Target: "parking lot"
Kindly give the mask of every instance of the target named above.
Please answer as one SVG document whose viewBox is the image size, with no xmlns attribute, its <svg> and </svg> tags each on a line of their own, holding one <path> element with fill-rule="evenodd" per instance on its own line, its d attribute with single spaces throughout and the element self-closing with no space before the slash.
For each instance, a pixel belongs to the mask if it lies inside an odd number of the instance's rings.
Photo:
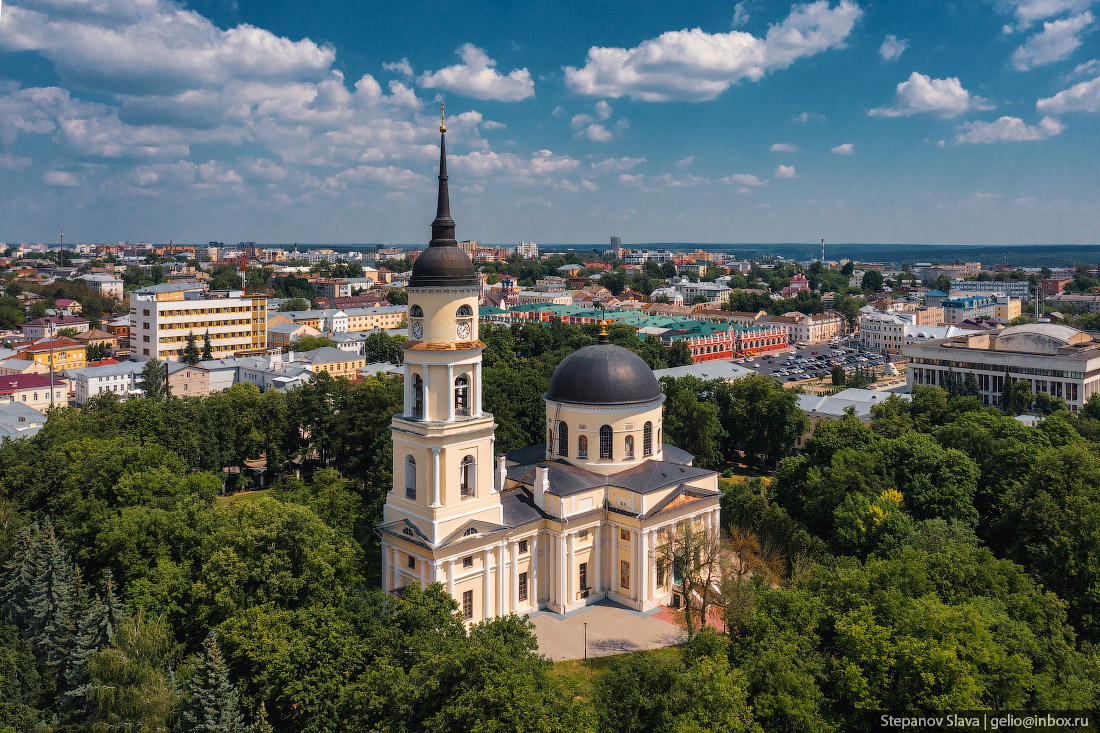
<svg viewBox="0 0 1100 733">
<path fill-rule="evenodd" d="M 793 382 L 816 377 L 829 378 L 835 364 L 841 364 L 846 371 L 853 371 L 860 367 L 881 370 L 889 359 L 886 355 L 870 351 L 865 351 L 843 340 L 835 343 L 793 347 L 787 350 L 764 354 L 733 361 L 762 374 L 772 376 L 781 382 Z M 891 357 L 900 361 L 901 357 Z"/>
</svg>

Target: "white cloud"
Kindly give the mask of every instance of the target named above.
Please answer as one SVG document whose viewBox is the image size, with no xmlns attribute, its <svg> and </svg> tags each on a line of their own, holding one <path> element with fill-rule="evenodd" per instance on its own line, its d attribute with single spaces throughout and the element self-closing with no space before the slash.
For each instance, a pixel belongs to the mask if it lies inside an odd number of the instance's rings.
<svg viewBox="0 0 1100 733">
<path fill-rule="evenodd" d="M 795 6 L 784 21 L 770 27 L 763 39 L 741 31 L 711 34 L 699 28 L 666 32 L 631 49 L 600 47 L 590 47 L 584 67 L 565 67 L 566 86 L 573 92 L 584 95 L 616 98 L 625 96 L 644 101 L 709 101 L 742 79 L 759 80 L 769 71 L 787 67 L 800 58 L 814 55 L 829 49 L 842 48 L 862 10 L 852 0 L 841 0 L 834 9 L 824 0 L 809 4 Z"/>
<path fill-rule="evenodd" d="M 734 6 L 734 14 L 731 23 L 732 27 L 736 28 L 744 26 L 750 20 L 750 14 L 748 10 L 748 0 L 742 0 Z"/>
<path fill-rule="evenodd" d="M 1059 61 L 1066 58 L 1081 45 L 1080 35 L 1091 27 L 1093 22 L 1093 15 L 1087 11 L 1079 15 L 1044 23 L 1042 31 L 1030 37 L 1013 55 L 1013 62 L 1016 70 L 1025 71 L 1043 65 Z"/>
<path fill-rule="evenodd" d="M 488 120 L 481 124 L 482 130 L 493 130 L 504 129 L 508 126 L 506 124 L 498 121 Z"/>
<path fill-rule="evenodd" d="M 11 154 L 0 154 L 0 170 L 18 170 L 28 166 L 32 161 L 28 158 L 22 157 Z"/>
<path fill-rule="evenodd" d="M 1045 117 L 1035 126 L 1029 126 L 1017 117 L 1003 116 L 993 122 L 967 122 L 962 125 L 962 131 L 956 137 L 956 142 L 962 144 L 987 144 L 997 142 L 1014 142 L 1042 140 L 1060 134 L 1066 127 L 1059 121 L 1050 117 Z"/>
<path fill-rule="evenodd" d="M 774 172 L 774 178 L 789 179 L 797 176 L 796 170 L 794 166 L 779 165 Z"/>
<path fill-rule="evenodd" d="M 599 186 L 595 183 L 591 181 L 586 179 L 582 179 L 580 183 L 581 187 L 588 191 L 595 191 L 599 189 Z"/>
<path fill-rule="evenodd" d="M 819 113 L 802 112 L 794 117 L 793 120 L 802 124 L 806 124 L 812 121 L 824 121 L 825 117 Z"/>
<path fill-rule="evenodd" d="M 884 40 L 879 49 L 879 53 L 882 58 L 887 61 L 893 61 L 899 58 L 909 46 L 909 41 L 906 39 L 899 39 L 893 35 L 887 35 Z"/>
<path fill-rule="evenodd" d="M 1013 13 L 1019 22 L 1021 30 L 1038 20 L 1066 13 L 1079 13 L 1089 7 L 1091 0 L 1002 0 L 1002 5 L 1008 5 L 1005 9 Z"/>
<path fill-rule="evenodd" d="M 933 113 L 943 117 L 953 117 L 972 109 L 992 109 L 981 97 L 971 95 L 962 85 L 958 77 L 949 77 L 945 79 L 934 79 L 914 71 L 907 81 L 899 83 L 896 88 L 896 96 L 893 106 L 872 109 L 868 112 L 871 116 L 894 117 L 925 113 Z"/>
<path fill-rule="evenodd" d="M 1100 59 L 1092 59 L 1076 66 L 1071 75 L 1076 77 L 1089 76 L 1096 74 L 1100 74 Z"/>
<path fill-rule="evenodd" d="M 414 74 L 413 69 L 407 58 L 403 58 L 396 62 L 391 62 L 383 63 L 383 69 L 389 71 L 394 71 L 410 78 Z"/>
<path fill-rule="evenodd" d="M 647 162 L 645 158 L 629 157 L 622 157 L 620 158 L 609 158 L 596 162 L 591 163 L 591 168 L 598 174 L 606 174 L 610 173 L 630 170 L 643 163 Z"/>
<path fill-rule="evenodd" d="M 54 170 L 44 172 L 43 181 L 46 185 L 64 187 L 73 187 L 81 185 L 78 179 L 74 173 L 66 171 Z"/>
<path fill-rule="evenodd" d="M 688 156 L 678 161 L 676 164 L 677 169 L 681 170 L 685 170 L 691 166 L 695 160 L 694 156 Z"/>
<path fill-rule="evenodd" d="M 719 183 L 726 185 L 749 186 L 761 186 L 766 185 L 769 181 L 760 179 L 758 176 L 751 174 L 733 174 L 719 179 Z"/>
<path fill-rule="evenodd" d="M 425 72 L 419 79 L 420 85 L 429 88 L 439 88 L 477 99 L 500 101 L 519 101 L 534 96 L 534 84 L 527 68 L 515 69 L 503 76 L 494 68 L 496 64 L 482 49 L 468 43 L 456 50 L 463 62 L 434 72 Z"/>
<path fill-rule="evenodd" d="M 1038 100 L 1036 104 L 1038 111 L 1049 114 L 1060 114 L 1064 112 L 1078 111 L 1083 112 L 1100 112 L 1100 76 L 1090 80 L 1081 82 L 1050 97 Z"/>
<path fill-rule="evenodd" d="M 832 153 L 840 155 L 854 155 L 854 143 L 844 143 L 830 149 Z"/>
<path fill-rule="evenodd" d="M 609 119 L 612 113 L 612 108 L 605 100 L 601 100 L 595 104 L 595 110 L 599 119 L 604 120 Z"/>
<path fill-rule="evenodd" d="M 650 192 L 666 188 L 682 188 L 708 184 L 711 183 L 708 178 L 687 174 L 678 175 L 670 173 L 666 173 L 650 177 L 643 174 L 621 174 L 618 179 L 621 185 L 634 187 Z"/>
<path fill-rule="evenodd" d="M 791 153 L 798 152 L 799 150 L 798 146 L 790 143 L 775 143 L 770 146 L 769 151 L 772 152 L 780 152 Z"/>
<path fill-rule="evenodd" d="M 526 158 L 512 153 L 499 154 L 495 152 L 484 153 L 477 151 L 449 158 L 449 166 L 463 174 L 478 177 L 492 177 L 519 183 L 532 184 L 539 183 L 548 185 L 556 182 L 560 176 L 577 168 L 581 163 L 571 157 L 558 155 L 546 149 L 536 151 Z"/>
<path fill-rule="evenodd" d="M 612 135 L 610 131 L 604 126 L 600 124 L 590 124 L 580 133 L 589 140 L 595 142 L 605 142 L 611 139 Z"/>
<path fill-rule="evenodd" d="M 606 142 L 612 139 L 613 135 L 612 131 L 603 123 L 609 120 L 612 114 L 612 108 L 606 101 L 602 100 L 594 104 L 595 117 L 587 113 L 578 113 L 571 118 L 571 125 L 575 131 L 575 137 L 583 137 L 593 142 Z M 620 131 L 629 126 L 629 121 L 622 119 L 615 123 L 614 127 Z"/>
</svg>

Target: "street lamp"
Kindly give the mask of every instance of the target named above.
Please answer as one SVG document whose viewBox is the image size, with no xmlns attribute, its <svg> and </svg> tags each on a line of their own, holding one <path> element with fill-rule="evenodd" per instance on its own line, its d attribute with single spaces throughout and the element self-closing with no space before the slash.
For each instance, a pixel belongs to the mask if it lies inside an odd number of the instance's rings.
<svg viewBox="0 0 1100 733">
<path fill-rule="evenodd" d="M 585 663 L 587 660 L 587 622 L 583 622 L 584 632 L 584 657 Z"/>
</svg>

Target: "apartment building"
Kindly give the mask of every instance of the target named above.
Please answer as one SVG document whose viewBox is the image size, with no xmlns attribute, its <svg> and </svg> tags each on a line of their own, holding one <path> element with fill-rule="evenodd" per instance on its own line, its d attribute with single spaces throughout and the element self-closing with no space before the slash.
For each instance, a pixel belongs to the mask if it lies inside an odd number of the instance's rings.
<svg viewBox="0 0 1100 733">
<path fill-rule="evenodd" d="M 791 343 L 819 344 L 828 342 L 834 338 L 844 334 L 846 319 L 834 310 L 819 314 L 805 314 L 798 312 L 789 312 L 782 315 L 765 318 L 759 321 L 759 325 L 768 325 L 781 328 L 787 333 L 787 340 Z"/>
<path fill-rule="evenodd" d="M 27 321 L 20 325 L 21 332 L 29 339 L 37 339 L 59 334 L 62 329 L 70 329 L 78 334 L 88 331 L 90 324 L 88 320 L 77 316 L 69 315 L 62 316 L 47 316 Z"/>
<path fill-rule="evenodd" d="M 64 379 L 55 376 L 52 380 L 49 376 L 34 374 L 20 374 L 0 376 L 0 401 L 19 403 L 44 413 L 52 406 L 63 407 L 69 405 L 69 383 Z"/>
<path fill-rule="evenodd" d="M 1027 280 L 1022 281 L 1006 280 L 1002 281 L 992 280 L 964 280 L 958 279 L 952 281 L 950 289 L 952 293 L 990 293 L 1007 296 L 1024 300 L 1029 300 L 1031 295 L 1031 285 Z"/>
<path fill-rule="evenodd" d="M 989 295 L 972 295 L 968 296 L 947 298 L 942 304 L 944 311 L 944 322 L 948 324 L 956 324 L 966 320 L 993 317 L 995 313 L 994 298 Z"/>
<path fill-rule="evenodd" d="M 54 339 L 39 339 L 12 345 L 12 348 L 19 352 L 19 358 L 35 362 L 47 368 L 56 371 L 73 368 L 81 368 L 85 366 L 87 347 L 76 340 L 62 336 Z"/>
<path fill-rule="evenodd" d="M 153 358 L 176 361 L 181 357 L 189 334 L 194 334 L 200 343 L 209 335 L 213 355 L 217 358 L 266 349 L 267 301 L 266 295 L 247 295 L 240 291 L 208 291 L 202 283 L 163 283 L 130 292 L 131 346 L 137 359 L 144 360 Z"/>
<path fill-rule="evenodd" d="M 402 324 L 406 323 L 408 310 L 407 306 L 394 305 L 396 306 L 382 306 L 351 308 L 345 309 L 347 320 L 347 332 L 367 331 L 377 329 L 389 329 L 402 327 Z"/>
</svg>

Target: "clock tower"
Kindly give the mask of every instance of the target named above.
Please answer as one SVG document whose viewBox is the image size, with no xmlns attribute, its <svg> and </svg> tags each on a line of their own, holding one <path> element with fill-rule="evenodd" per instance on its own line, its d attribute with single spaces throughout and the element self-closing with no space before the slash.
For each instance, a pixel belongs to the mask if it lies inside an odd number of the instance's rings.
<svg viewBox="0 0 1100 733">
<path fill-rule="evenodd" d="M 410 534 L 433 551 L 449 541 L 455 533 L 474 522 L 502 524 L 503 510 L 494 477 L 494 416 L 482 411 L 482 352 L 484 348 L 478 333 L 479 284 L 472 261 L 457 245 L 454 222 L 450 213 L 445 141 L 446 125 L 440 124 L 441 135 L 437 207 L 430 244 L 415 261 L 409 284 L 409 338 L 404 345 L 404 411 L 394 417 L 391 426 L 393 446 L 393 487 L 385 505 L 383 525 L 401 521 Z"/>
</svg>

